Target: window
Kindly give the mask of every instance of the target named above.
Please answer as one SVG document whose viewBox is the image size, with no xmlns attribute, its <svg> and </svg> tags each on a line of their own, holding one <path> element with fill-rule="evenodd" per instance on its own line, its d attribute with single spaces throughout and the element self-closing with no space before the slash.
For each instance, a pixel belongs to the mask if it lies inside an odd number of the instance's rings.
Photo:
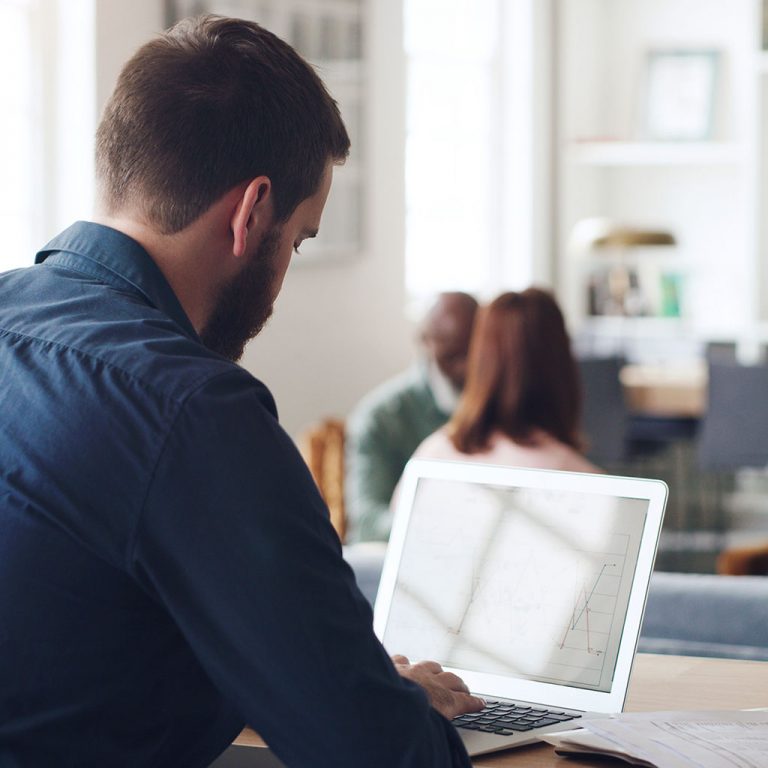
<svg viewBox="0 0 768 768">
<path fill-rule="evenodd" d="M 41 146 L 41 122 L 37 106 L 39 102 L 39 77 L 35 70 L 35 48 L 32 29 L 33 0 L 0 0 L 0 27 L 2 38 L 0 49 L 0 68 L 3 73 L 2 96 L 4 115 L 0 125 L 0 166 L 3 170 L 3 178 L 0 187 L 0 227 L 3 234 L 3 246 L 0 252 L 0 271 L 32 263 L 33 237 L 39 226 L 34 205 L 34 193 L 42 177 L 39 153 L 34 150 Z"/>
<path fill-rule="evenodd" d="M 551 48 L 547 27 L 550 3 L 539 0 L 404 0 L 405 46 L 407 69 L 406 168 L 406 289 L 414 300 L 442 290 L 465 290 L 483 296 L 548 280 L 547 268 L 540 265 L 549 258 L 545 239 L 546 223 L 541 217 L 549 204 L 545 201 L 547 172 L 542 159 L 547 156 L 546 107 L 548 96 L 546 66 L 534 65 L 534 57 L 548 56 Z M 539 81 L 534 89 L 534 75 Z"/>
<path fill-rule="evenodd" d="M 4 242 L 0 251 L 0 271 L 31 264 L 35 253 L 49 238 L 76 218 L 90 216 L 93 192 L 94 71 L 93 0 L 0 0 L 0 63 L 3 118 L 0 122 L 0 167 L 4 170 L 0 187 L 0 225 Z"/>
<path fill-rule="evenodd" d="M 407 60 L 406 155 L 406 282 L 409 293 L 416 296 L 454 288 L 477 292 L 486 288 L 491 280 L 489 255 L 496 245 L 492 229 L 494 174 L 496 101 L 494 95 L 497 63 L 496 0 L 405 0 L 405 45 Z"/>
</svg>

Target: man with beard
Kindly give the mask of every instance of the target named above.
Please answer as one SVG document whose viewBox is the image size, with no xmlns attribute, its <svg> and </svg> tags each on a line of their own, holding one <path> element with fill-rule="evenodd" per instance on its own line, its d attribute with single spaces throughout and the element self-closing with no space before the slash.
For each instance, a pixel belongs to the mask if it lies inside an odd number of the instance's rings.
<svg viewBox="0 0 768 768">
<path fill-rule="evenodd" d="M 64 231 L 37 255 L 37 265 L 0 276 L 0 657 L 0 766 L 206 767 L 247 723 L 257 729 L 288 766 L 387 767 L 468 766 L 469 762 L 449 718 L 482 707 L 460 680 L 433 663 L 392 662 L 372 632 L 370 610 L 344 561 L 326 509 L 295 447 L 280 427 L 268 389 L 234 363 L 269 316 L 294 248 L 317 232 L 335 164 L 343 161 L 350 145 L 336 106 L 311 68 L 291 48 L 254 23 L 203 16 L 180 24 L 141 48 L 123 70 L 97 132 L 98 216 Z"/>
</svg>

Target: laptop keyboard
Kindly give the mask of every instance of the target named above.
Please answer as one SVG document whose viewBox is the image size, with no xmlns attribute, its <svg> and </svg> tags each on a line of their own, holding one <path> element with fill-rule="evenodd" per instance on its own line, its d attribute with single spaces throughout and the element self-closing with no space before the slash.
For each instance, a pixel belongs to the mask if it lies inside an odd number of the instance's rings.
<svg viewBox="0 0 768 768">
<path fill-rule="evenodd" d="M 581 715 L 560 710 L 537 707 L 511 702 L 490 700 L 486 699 L 486 708 L 478 713 L 465 714 L 453 719 L 453 723 L 456 727 L 503 735 L 511 735 L 515 733 L 528 731 L 551 724 L 577 719 Z"/>
</svg>

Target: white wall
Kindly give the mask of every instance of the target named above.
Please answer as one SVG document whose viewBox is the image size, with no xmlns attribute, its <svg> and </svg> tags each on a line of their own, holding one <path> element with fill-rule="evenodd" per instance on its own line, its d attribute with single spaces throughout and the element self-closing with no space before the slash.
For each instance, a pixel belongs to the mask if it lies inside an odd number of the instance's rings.
<svg viewBox="0 0 768 768">
<path fill-rule="evenodd" d="M 290 269 L 270 324 L 247 348 L 242 364 L 271 388 L 277 400 L 282 422 L 292 435 L 313 421 L 326 415 L 345 416 L 360 396 L 377 383 L 407 365 L 413 354 L 412 330 L 404 315 L 404 119 L 401 3 L 390 0 L 371 0 L 368 39 L 370 46 L 369 179 L 366 253 L 354 261 L 324 264 L 301 264 Z M 134 0 L 130 3 L 97 0 L 97 103 L 99 112 L 110 93 L 122 65 L 138 46 L 163 27 L 163 0 Z"/>
<path fill-rule="evenodd" d="M 344 415 L 369 388 L 406 365 L 412 354 L 411 330 L 404 317 L 404 122 L 402 30 L 400 2 L 378 0 L 369 4 L 370 88 L 367 161 L 370 174 L 368 190 L 366 253 L 355 261 L 323 265 L 309 264 L 291 267 L 271 323 L 246 351 L 244 365 L 273 389 L 283 422 L 290 433 L 324 415 Z"/>
<path fill-rule="evenodd" d="M 95 0 L 96 58 L 96 94 L 97 114 L 100 114 L 106 101 L 111 93 L 123 64 L 135 51 L 141 45 L 164 27 L 164 4 L 162 0 L 133 0 L 129 3 L 112 0 Z"/>
</svg>

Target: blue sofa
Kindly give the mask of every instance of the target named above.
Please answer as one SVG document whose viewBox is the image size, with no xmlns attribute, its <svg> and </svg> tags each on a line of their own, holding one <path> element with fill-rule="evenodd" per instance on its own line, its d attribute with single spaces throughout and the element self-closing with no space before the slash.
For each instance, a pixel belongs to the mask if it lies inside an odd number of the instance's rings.
<svg viewBox="0 0 768 768">
<path fill-rule="evenodd" d="M 642 652 L 759 660 L 768 660 L 768 577 L 655 572 L 652 577 L 638 650 Z"/>
<path fill-rule="evenodd" d="M 638 650 L 642 652 L 759 660 L 768 660 L 768 577 L 655 572 L 652 577 Z M 380 545 L 356 545 L 345 550 L 345 556 L 355 572 L 361 592 L 374 604 L 385 548 Z"/>
</svg>

